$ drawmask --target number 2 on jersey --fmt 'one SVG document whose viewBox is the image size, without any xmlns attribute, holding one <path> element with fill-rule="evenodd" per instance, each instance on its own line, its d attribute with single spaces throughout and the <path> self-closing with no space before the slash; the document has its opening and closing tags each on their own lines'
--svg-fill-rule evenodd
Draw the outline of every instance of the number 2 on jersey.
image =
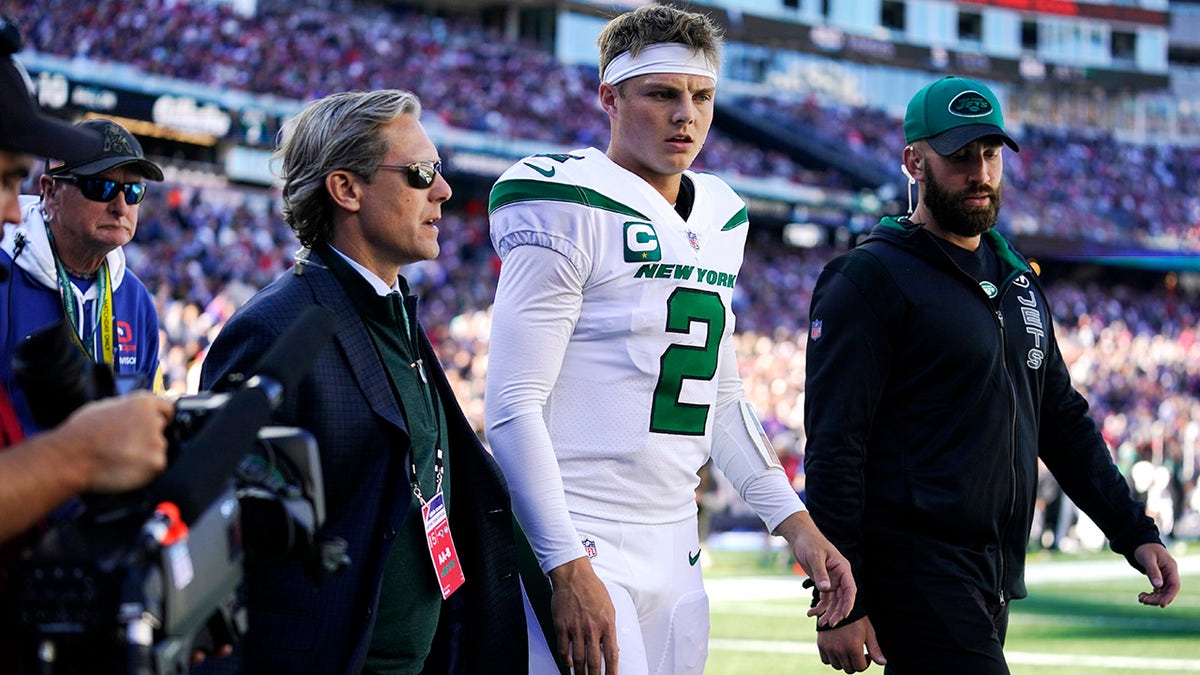
<svg viewBox="0 0 1200 675">
<path fill-rule="evenodd" d="M 710 380 L 716 375 L 719 347 L 726 320 L 725 309 L 719 294 L 687 288 L 677 288 L 668 299 L 666 329 L 668 333 L 690 333 L 694 323 L 706 324 L 707 332 L 703 345 L 695 346 L 672 344 L 664 352 L 660 360 L 661 370 L 653 395 L 650 422 L 650 432 L 688 435 L 704 435 L 710 405 L 685 403 L 679 400 L 685 379 Z"/>
</svg>

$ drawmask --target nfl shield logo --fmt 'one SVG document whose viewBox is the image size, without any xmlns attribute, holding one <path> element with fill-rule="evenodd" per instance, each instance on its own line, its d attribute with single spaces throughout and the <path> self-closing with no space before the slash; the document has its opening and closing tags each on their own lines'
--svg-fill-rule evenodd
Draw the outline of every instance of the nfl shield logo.
<svg viewBox="0 0 1200 675">
<path fill-rule="evenodd" d="M 817 320 L 812 323 L 810 330 L 810 339 L 814 341 L 819 340 L 822 334 L 822 320 Z"/>
<path fill-rule="evenodd" d="M 589 559 L 596 557 L 597 553 L 596 543 L 593 539 L 584 538 L 582 540 L 582 544 Z"/>
<path fill-rule="evenodd" d="M 693 232 L 689 230 L 687 233 L 688 239 L 691 246 L 694 250 L 698 251 L 700 247 L 699 244 L 697 235 Z"/>
</svg>

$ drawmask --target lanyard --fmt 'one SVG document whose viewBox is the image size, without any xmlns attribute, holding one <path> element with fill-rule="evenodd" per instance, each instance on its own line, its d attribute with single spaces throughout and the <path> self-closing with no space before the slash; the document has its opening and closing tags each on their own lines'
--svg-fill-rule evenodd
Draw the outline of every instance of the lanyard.
<svg viewBox="0 0 1200 675">
<path fill-rule="evenodd" d="M 113 305 L 112 292 L 107 258 L 102 262 L 97 274 L 97 295 L 99 306 L 98 317 L 93 316 L 93 326 L 90 331 L 85 330 L 83 312 L 75 295 L 75 288 L 57 253 L 54 237 L 48 224 L 44 224 L 56 267 L 58 288 L 66 317 L 71 321 L 77 343 L 94 361 L 112 365 L 115 352 Z M 90 349 L 83 341 L 85 337 L 91 342 Z"/>
<path fill-rule="evenodd" d="M 415 458 L 415 452 L 410 452 L 410 482 L 414 496 L 418 499 L 419 503 L 424 507 L 427 503 L 419 483 Z M 436 447 L 435 466 L 435 478 L 436 482 L 434 495 L 441 494 L 444 473 L 444 466 L 443 451 L 439 443 Z"/>
<path fill-rule="evenodd" d="M 442 442 L 443 430 L 439 413 L 440 407 L 437 392 L 427 378 L 420 355 L 420 351 L 416 321 L 410 321 L 404 297 L 401 294 L 399 304 L 404 324 L 416 360 L 409 365 L 416 370 L 421 381 L 429 393 L 431 415 L 436 429 L 435 454 L 435 496 L 441 493 L 445 469 Z M 415 447 L 410 453 L 409 475 L 412 492 L 422 506 L 426 506 L 427 502 L 420 486 L 416 461 Z"/>
</svg>

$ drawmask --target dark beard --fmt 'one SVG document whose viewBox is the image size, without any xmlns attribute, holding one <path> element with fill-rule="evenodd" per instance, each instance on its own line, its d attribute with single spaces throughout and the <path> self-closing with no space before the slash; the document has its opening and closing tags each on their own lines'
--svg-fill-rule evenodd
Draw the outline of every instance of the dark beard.
<svg viewBox="0 0 1200 675">
<path fill-rule="evenodd" d="M 927 170 L 925 178 L 925 193 L 923 198 L 926 207 L 931 213 L 940 228 L 953 234 L 964 237 L 974 237 L 982 234 L 996 225 L 1001 204 L 1001 191 L 998 187 L 993 193 L 989 188 L 984 188 L 992 198 L 986 207 L 969 207 L 964 204 L 968 192 L 976 193 L 980 190 L 966 190 L 956 193 L 944 191 L 931 172 Z"/>
</svg>

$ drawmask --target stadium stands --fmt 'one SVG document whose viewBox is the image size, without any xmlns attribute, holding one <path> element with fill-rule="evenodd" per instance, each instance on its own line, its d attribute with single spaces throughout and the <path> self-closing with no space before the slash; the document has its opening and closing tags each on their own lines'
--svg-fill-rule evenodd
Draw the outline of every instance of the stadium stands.
<svg viewBox="0 0 1200 675">
<path fill-rule="evenodd" d="M 597 75 L 589 68 L 562 65 L 534 46 L 509 42 L 474 20 L 370 9 L 314 9 L 244 18 L 223 5 L 176 3 L 168 10 L 153 0 L 46 1 L 17 7 L 32 49 L 90 62 L 130 64 L 144 72 L 293 99 L 307 99 L 337 90 L 395 86 L 414 89 L 429 112 L 451 126 L 503 136 L 577 145 L 605 145 L 607 126 L 593 99 Z M 1200 428 L 1200 346 L 1197 339 L 1197 289 L 1181 284 L 1164 290 L 1060 276 L 1050 285 L 1062 348 L 1124 470 L 1143 459 L 1171 470 L 1178 523 L 1194 522 Z M 1009 155 L 1002 221 L 1010 234 L 1200 254 L 1200 150 L 1132 145 L 1093 130 L 1065 133 L 1026 125 L 1017 131 L 1023 152 Z M 223 322 L 254 290 L 288 267 L 297 246 L 271 193 L 179 182 L 152 191 L 142 207 L 140 232 L 128 249 L 131 263 L 160 302 L 167 381 L 174 392 L 194 391 L 196 362 Z M 795 249 L 779 245 L 777 233 L 761 232 L 749 244 L 746 267 L 756 273 L 738 278 L 738 347 L 743 375 L 767 426 L 793 452 L 802 453 L 803 370 L 808 301 L 821 264 L 835 253 L 829 248 Z M 499 266 L 487 236 L 484 194 L 457 193 L 441 224 L 442 255 L 405 271 L 423 300 L 423 316 L 468 415 L 482 430 L 483 380 L 487 370 L 488 311 Z M 809 100 L 796 102 L 750 97 L 731 103 L 780 126 L 801 126 L 816 139 L 889 176 L 903 146 L 899 121 L 881 111 Z M 821 166 L 805 166 L 777 147 L 763 147 L 719 133 L 711 139 L 697 166 L 727 174 L 782 177 L 804 184 L 848 189 L 845 176 Z"/>
<path fill-rule="evenodd" d="M 129 63 L 147 73 L 303 101 L 338 90 L 398 86 L 415 90 L 432 113 L 451 126 L 498 135 L 578 146 L 607 144 L 607 125 L 592 96 L 599 80 L 592 67 L 561 65 L 542 49 L 506 39 L 467 14 L 446 18 L 415 11 L 368 8 L 307 9 L 245 17 L 223 4 L 175 2 L 169 10 L 151 0 L 84 2 L 54 1 L 25 5 L 18 14 L 34 50 L 91 61 Z M 1162 251 L 1200 250 L 1200 150 L 1120 144 L 1107 134 L 1083 131 L 1068 135 L 1028 126 L 1019 132 L 1024 152 L 1011 156 L 1002 226 L 1012 232 Z M 896 177 L 889 194 L 903 184 L 894 168 L 902 145 L 898 120 L 876 109 L 747 96 L 724 105 L 751 113 L 774 127 L 778 139 L 797 131 L 815 146 L 839 154 L 874 178 Z M 797 183 L 847 190 L 855 186 L 843 171 L 799 163 L 780 148 L 740 141 L 717 128 L 696 167 L 732 175 L 781 177 Z"/>
</svg>

